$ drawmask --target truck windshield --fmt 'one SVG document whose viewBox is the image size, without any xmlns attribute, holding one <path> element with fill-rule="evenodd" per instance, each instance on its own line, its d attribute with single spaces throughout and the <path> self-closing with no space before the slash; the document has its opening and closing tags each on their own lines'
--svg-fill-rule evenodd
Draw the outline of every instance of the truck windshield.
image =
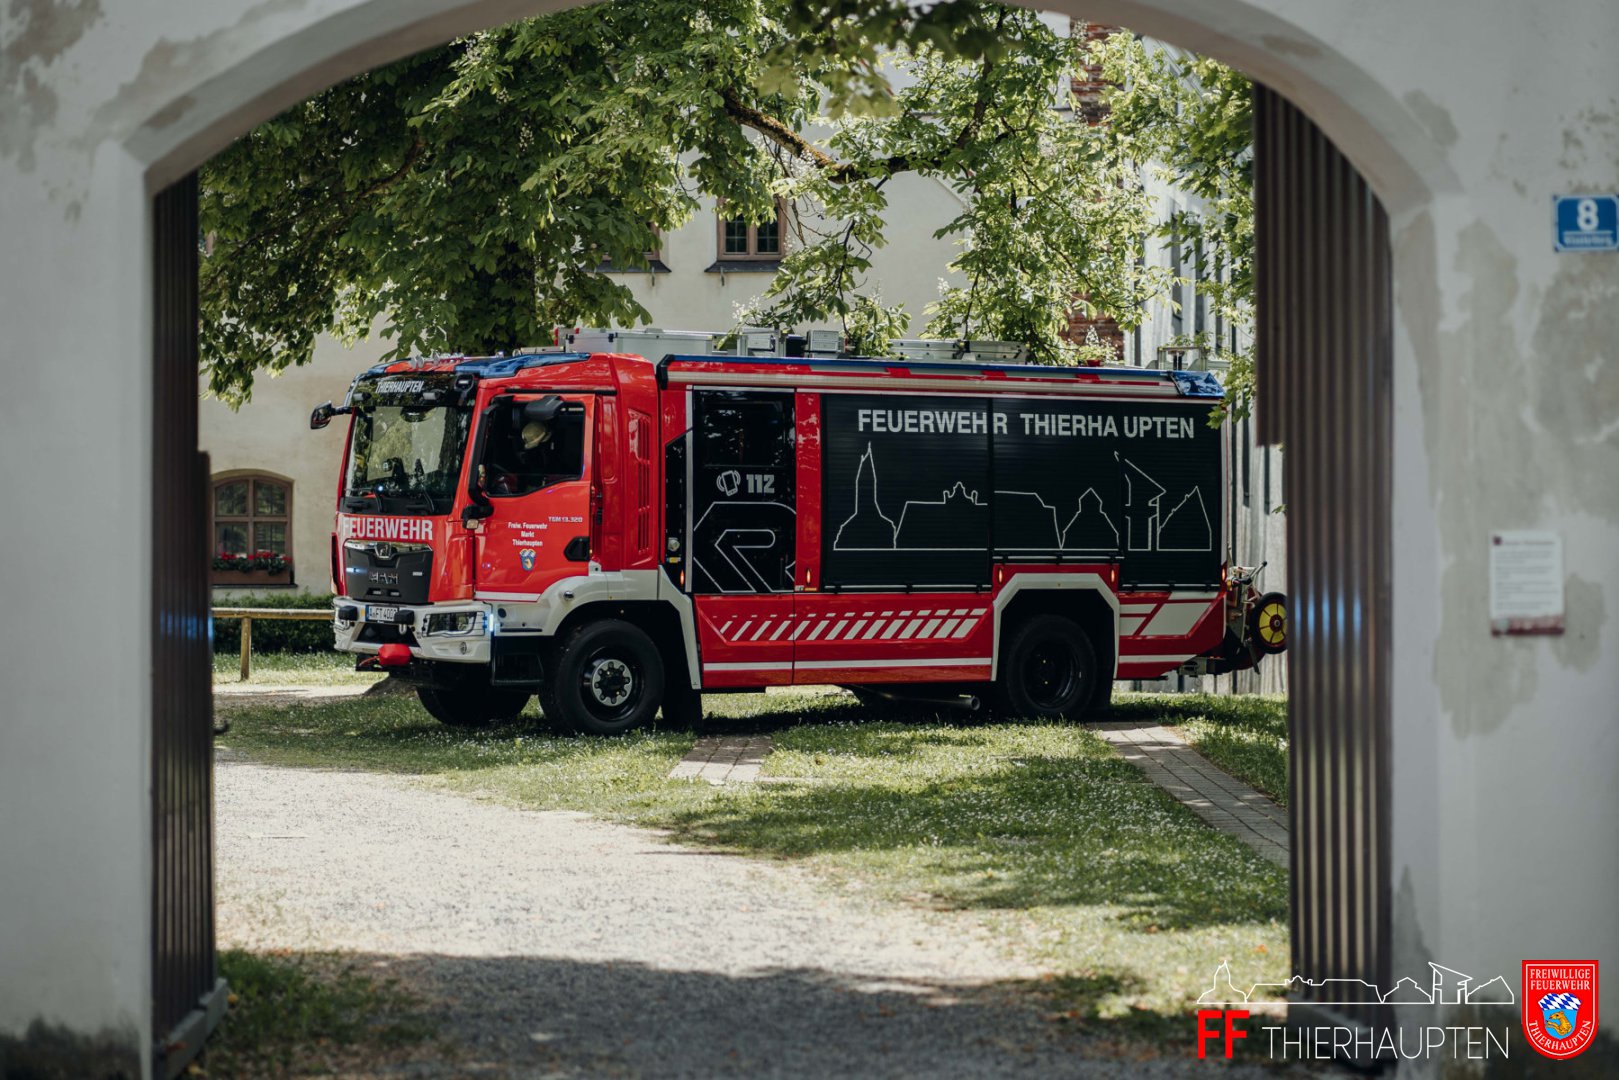
<svg viewBox="0 0 1619 1080">
<path fill-rule="evenodd" d="M 471 408 L 459 406 L 379 405 L 358 410 L 354 420 L 344 492 L 344 509 L 349 512 L 372 512 L 395 514 L 448 514 L 454 499 L 471 422 Z"/>
</svg>

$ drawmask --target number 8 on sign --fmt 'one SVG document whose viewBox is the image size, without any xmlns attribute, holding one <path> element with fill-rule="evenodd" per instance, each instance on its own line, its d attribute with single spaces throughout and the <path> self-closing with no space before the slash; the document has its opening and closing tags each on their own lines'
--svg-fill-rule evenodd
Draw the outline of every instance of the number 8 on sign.
<svg viewBox="0 0 1619 1080">
<path fill-rule="evenodd" d="M 1554 251 L 1611 252 L 1619 251 L 1619 195 L 1596 193 L 1553 196 Z"/>
</svg>

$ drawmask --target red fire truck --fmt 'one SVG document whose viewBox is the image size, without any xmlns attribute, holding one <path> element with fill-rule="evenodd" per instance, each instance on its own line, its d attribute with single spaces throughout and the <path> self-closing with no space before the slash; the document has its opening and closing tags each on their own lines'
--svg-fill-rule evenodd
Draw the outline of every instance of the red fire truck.
<svg viewBox="0 0 1619 1080">
<path fill-rule="evenodd" d="M 1224 562 L 1224 434 L 1206 422 L 1220 385 L 1209 373 L 791 356 L 665 355 L 655 361 L 627 353 L 538 351 L 507 357 L 414 360 L 378 365 L 357 377 L 343 405 L 316 408 L 312 427 L 350 415 L 331 553 L 336 647 L 417 683 L 421 702 L 438 720 L 461 727 L 512 718 L 535 693 L 548 720 L 566 729 L 616 734 L 663 715 L 676 724 L 700 719 L 700 692 L 830 683 L 872 695 L 977 708 L 982 702 L 1013 716 L 1078 718 L 1108 701 L 1114 680 L 1239 670 L 1286 646 L 1285 598 L 1256 592 L 1253 571 Z"/>
</svg>

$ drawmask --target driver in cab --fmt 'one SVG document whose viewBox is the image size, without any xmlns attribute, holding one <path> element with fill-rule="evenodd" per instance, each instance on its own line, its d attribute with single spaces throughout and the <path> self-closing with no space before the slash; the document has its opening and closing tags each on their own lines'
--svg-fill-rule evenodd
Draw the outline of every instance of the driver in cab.
<svg viewBox="0 0 1619 1080">
<path fill-rule="evenodd" d="M 503 456 L 503 461 L 490 470 L 487 487 L 492 495 L 516 495 L 535 490 L 544 485 L 545 476 L 552 471 L 553 448 L 553 432 L 549 423 L 539 420 L 532 420 L 523 425 L 516 441 L 517 445 Z"/>
</svg>

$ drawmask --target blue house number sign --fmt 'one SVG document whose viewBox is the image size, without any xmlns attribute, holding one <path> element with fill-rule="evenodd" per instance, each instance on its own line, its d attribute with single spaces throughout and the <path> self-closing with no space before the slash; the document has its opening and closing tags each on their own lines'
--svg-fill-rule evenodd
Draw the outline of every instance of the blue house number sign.
<svg viewBox="0 0 1619 1080">
<path fill-rule="evenodd" d="M 1619 194 L 1554 196 L 1554 249 L 1560 252 L 1576 252 L 1619 251 Z"/>
</svg>

